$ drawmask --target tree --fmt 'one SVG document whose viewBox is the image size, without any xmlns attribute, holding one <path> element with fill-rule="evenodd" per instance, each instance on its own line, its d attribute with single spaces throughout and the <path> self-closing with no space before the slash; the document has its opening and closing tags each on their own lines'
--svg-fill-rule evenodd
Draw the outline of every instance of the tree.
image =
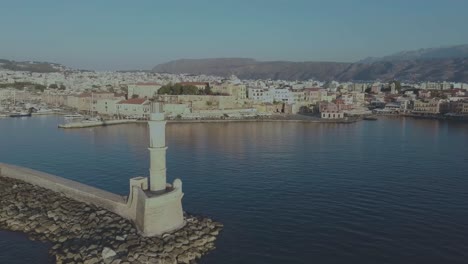
<svg viewBox="0 0 468 264">
<path fill-rule="evenodd" d="M 65 85 L 61 84 L 59 88 L 59 90 L 65 90 L 66 89 Z"/>
<path fill-rule="evenodd" d="M 138 98 L 140 96 L 136 94 L 133 94 L 132 97 L 132 99 Z"/>
<path fill-rule="evenodd" d="M 36 84 L 34 87 L 35 90 L 38 90 L 42 92 L 46 89 L 46 86 L 40 84 Z"/>
<path fill-rule="evenodd" d="M 401 89 L 401 82 L 397 80 L 394 80 L 389 82 L 390 85 L 394 83 L 395 85 L 395 89 L 399 92 Z"/>
<path fill-rule="evenodd" d="M 49 87 L 51 89 L 55 89 L 59 88 L 57 84 L 50 84 Z"/>
<path fill-rule="evenodd" d="M 209 85 L 206 85 L 205 89 L 204 87 L 204 94 L 207 95 L 211 95 L 212 93 L 211 87 Z"/>
<path fill-rule="evenodd" d="M 199 90 L 196 86 L 190 85 L 172 84 L 168 84 L 163 86 L 159 89 L 157 93 L 159 94 L 174 95 L 197 95 L 201 94 Z"/>
</svg>

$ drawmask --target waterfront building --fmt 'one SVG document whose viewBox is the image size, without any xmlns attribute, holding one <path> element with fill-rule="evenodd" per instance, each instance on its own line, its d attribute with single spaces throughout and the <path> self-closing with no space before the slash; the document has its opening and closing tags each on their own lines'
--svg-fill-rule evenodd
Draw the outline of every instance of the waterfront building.
<svg viewBox="0 0 468 264">
<path fill-rule="evenodd" d="M 117 103 L 116 107 L 116 111 L 118 116 L 122 116 L 130 118 L 146 119 L 149 118 L 150 110 L 150 103 L 147 99 L 143 98 L 131 98 L 133 99 L 123 100 Z"/>
<path fill-rule="evenodd" d="M 344 118 L 344 113 L 340 110 L 338 105 L 334 103 L 326 102 L 320 102 L 319 105 L 319 109 L 321 118 L 326 119 L 339 119 Z"/>
<path fill-rule="evenodd" d="M 48 91 L 41 94 L 41 101 L 49 105 L 60 106 L 62 106 L 66 104 L 67 96 L 65 95 L 53 94 L 49 91 Z"/>
<path fill-rule="evenodd" d="M 248 91 L 248 98 L 253 100 L 254 102 L 267 103 L 273 103 L 274 99 L 270 90 L 265 88 L 249 88 Z"/>
<path fill-rule="evenodd" d="M 110 116 L 117 115 L 117 103 L 121 101 L 125 98 L 114 98 L 112 99 L 100 99 L 96 100 L 93 104 L 93 112 L 97 113 L 97 114 Z"/>
<path fill-rule="evenodd" d="M 399 112 L 404 113 L 406 113 L 412 110 L 413 108 L 413 101 L 408 99 L 400 98 L 398 101 L 400 105 L 400 107 Z"/>
<path fill-rule="evenodd" d="M 400 103 L 396 102 L 391 102 L 393 103 L 387 103 L 384 108 L 383 111 L 385 112 L 392 113 L 396 113 L 400 112 L 401 108 L 401 107 Z"/>
<path fill-rule="evenodd" d="M 414 103 L 414 107 L 412 112 L 418 114 L 441 114 L 446 113 L 450 110 L 448 102 L 438 99 L 432 99 L 430 100 L 424 101 L 420 100 L 416 100 Z"/>
<path fill-rule="evenodd" d="M 339 112 L 327 111 L 321 113 L 321 118 L 324 119 L 342 119 L 344 118 L 344 114 L 343 112 Z"/>
<path fill-rule="evenodd" d="M 468 115 L 468 102 L 464 102 L 462 105 L 461 109 L 461 113 L 467 115 Z"/>
</svg>

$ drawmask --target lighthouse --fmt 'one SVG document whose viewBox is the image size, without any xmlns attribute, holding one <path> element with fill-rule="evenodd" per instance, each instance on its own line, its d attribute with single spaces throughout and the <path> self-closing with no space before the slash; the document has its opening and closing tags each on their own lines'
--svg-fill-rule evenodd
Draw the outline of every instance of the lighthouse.
<svg viewBox="0 0 468 264">
<path fill-rule="evenodd" d="M 182 181 L 179 179 L 175 179 L 172 184 L 167 183 L 166 171 L 166 151 L 167 149 L 165 136 L 166 124 L 165 118 L 162 109 L 162 103 L 158 102 L 151 102 L 148 125 L 149 133 L 149 144 L 150 160 L 149 177 L 138 177 L 130 180 L 130 188 L 129 203 L 133 216 L 134 221 L 140 233 L 146 236 L 157 236 L 180 229 L 186 224 L 183 216 L 182 201 L 183 194 L 182 189 Z"/>
<path fill-rule="evenodd" d="M 161 103 L 153 102 L 151 105 L 151 109 L 150 120 L 148 121 L 150 141 L 150 145 L 149 149 L 150 153 L 150 173 L 149 184 L 151 192 L 164 192 L 166 189 L 166 153 L 167 147 L 165 141 L 165 135 L 166 123 Z"/>
</svg>

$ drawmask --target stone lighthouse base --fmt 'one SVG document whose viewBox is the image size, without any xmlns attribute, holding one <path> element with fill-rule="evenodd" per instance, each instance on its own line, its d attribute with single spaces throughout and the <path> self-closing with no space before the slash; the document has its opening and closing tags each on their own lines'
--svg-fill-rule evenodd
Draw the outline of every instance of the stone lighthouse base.
<svg viewBox="0 0 468 264">
<path fill-rule="evenodd" d="M 185 225 L 181 201 L 183 196 L 182 187 L 182 182 L 177 178 L 172 185 L 168 184 L 166 190 L 158 192 L 151 192 L 148 188 L 148 178 L 140 177 L 139 178 L 130 179 L 131 187 L 131 196 L 132 200 L 131 207 L 134 212 L 134 221 L 141 234 L 145 236 L 159 236 L 165 233 L 175 231 L 181 228 Z"/>
</svg>

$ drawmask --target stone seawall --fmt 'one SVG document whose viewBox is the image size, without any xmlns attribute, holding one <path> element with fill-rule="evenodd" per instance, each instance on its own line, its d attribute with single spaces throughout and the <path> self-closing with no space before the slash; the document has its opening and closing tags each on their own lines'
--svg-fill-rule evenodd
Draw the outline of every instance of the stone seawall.
<svg viewBox="0 0 468 264">
<path fill-rule="evenodd" d="M 186 225 L 178 231 L 158 237 L 146 237 L 140 236 L 133 223 L 112 211 L 113 207 L 105 208 L 109 205 L 100 206 L 88 202 L 80 196 L 79 191 L 82 186 L 77 186 L 76 199 L 60 192 L 68 184 L 62 185 L 42 187 L 45 183 L 38 179 L 32 185 L 28 169 L 24 169 L 24 174 L 17 173 L 15 177 L 3 166 L 0 178 L 0 229 L 23 232 L 29 234 L 30 238 L 50 242 L 54 245 L 50 250 L 50 254 L 55 256 L 57 263 L 152 263 L 192 263 L 215 248 L 214 242 L 221 229 L 222 225 L 207 218 L 196 217 L 185 214 Z M 113 201 L 114 197 L 108 196 L 109 200 L 116 203 L 121 201 Z M 20 178 L 29 178 L 27 183 Z M 68 180 L 57 177 L 61 180 Z M 44 176 L 54 176 L 46 174 Z"/>
<path fill-rule="evenodd" d="M 129 208 L 125 197 L 121 196 L 74 181 L 53 175 L 38 171 L 9 164 L 0 163 L 0 175 L 6 177 L 19 180 L 63 194 L 68 197 L 84 203 L 91 203 L 98 206 L 122 216 L 128 219 L 132 219 L 132 214 Z"/>
</svg>

